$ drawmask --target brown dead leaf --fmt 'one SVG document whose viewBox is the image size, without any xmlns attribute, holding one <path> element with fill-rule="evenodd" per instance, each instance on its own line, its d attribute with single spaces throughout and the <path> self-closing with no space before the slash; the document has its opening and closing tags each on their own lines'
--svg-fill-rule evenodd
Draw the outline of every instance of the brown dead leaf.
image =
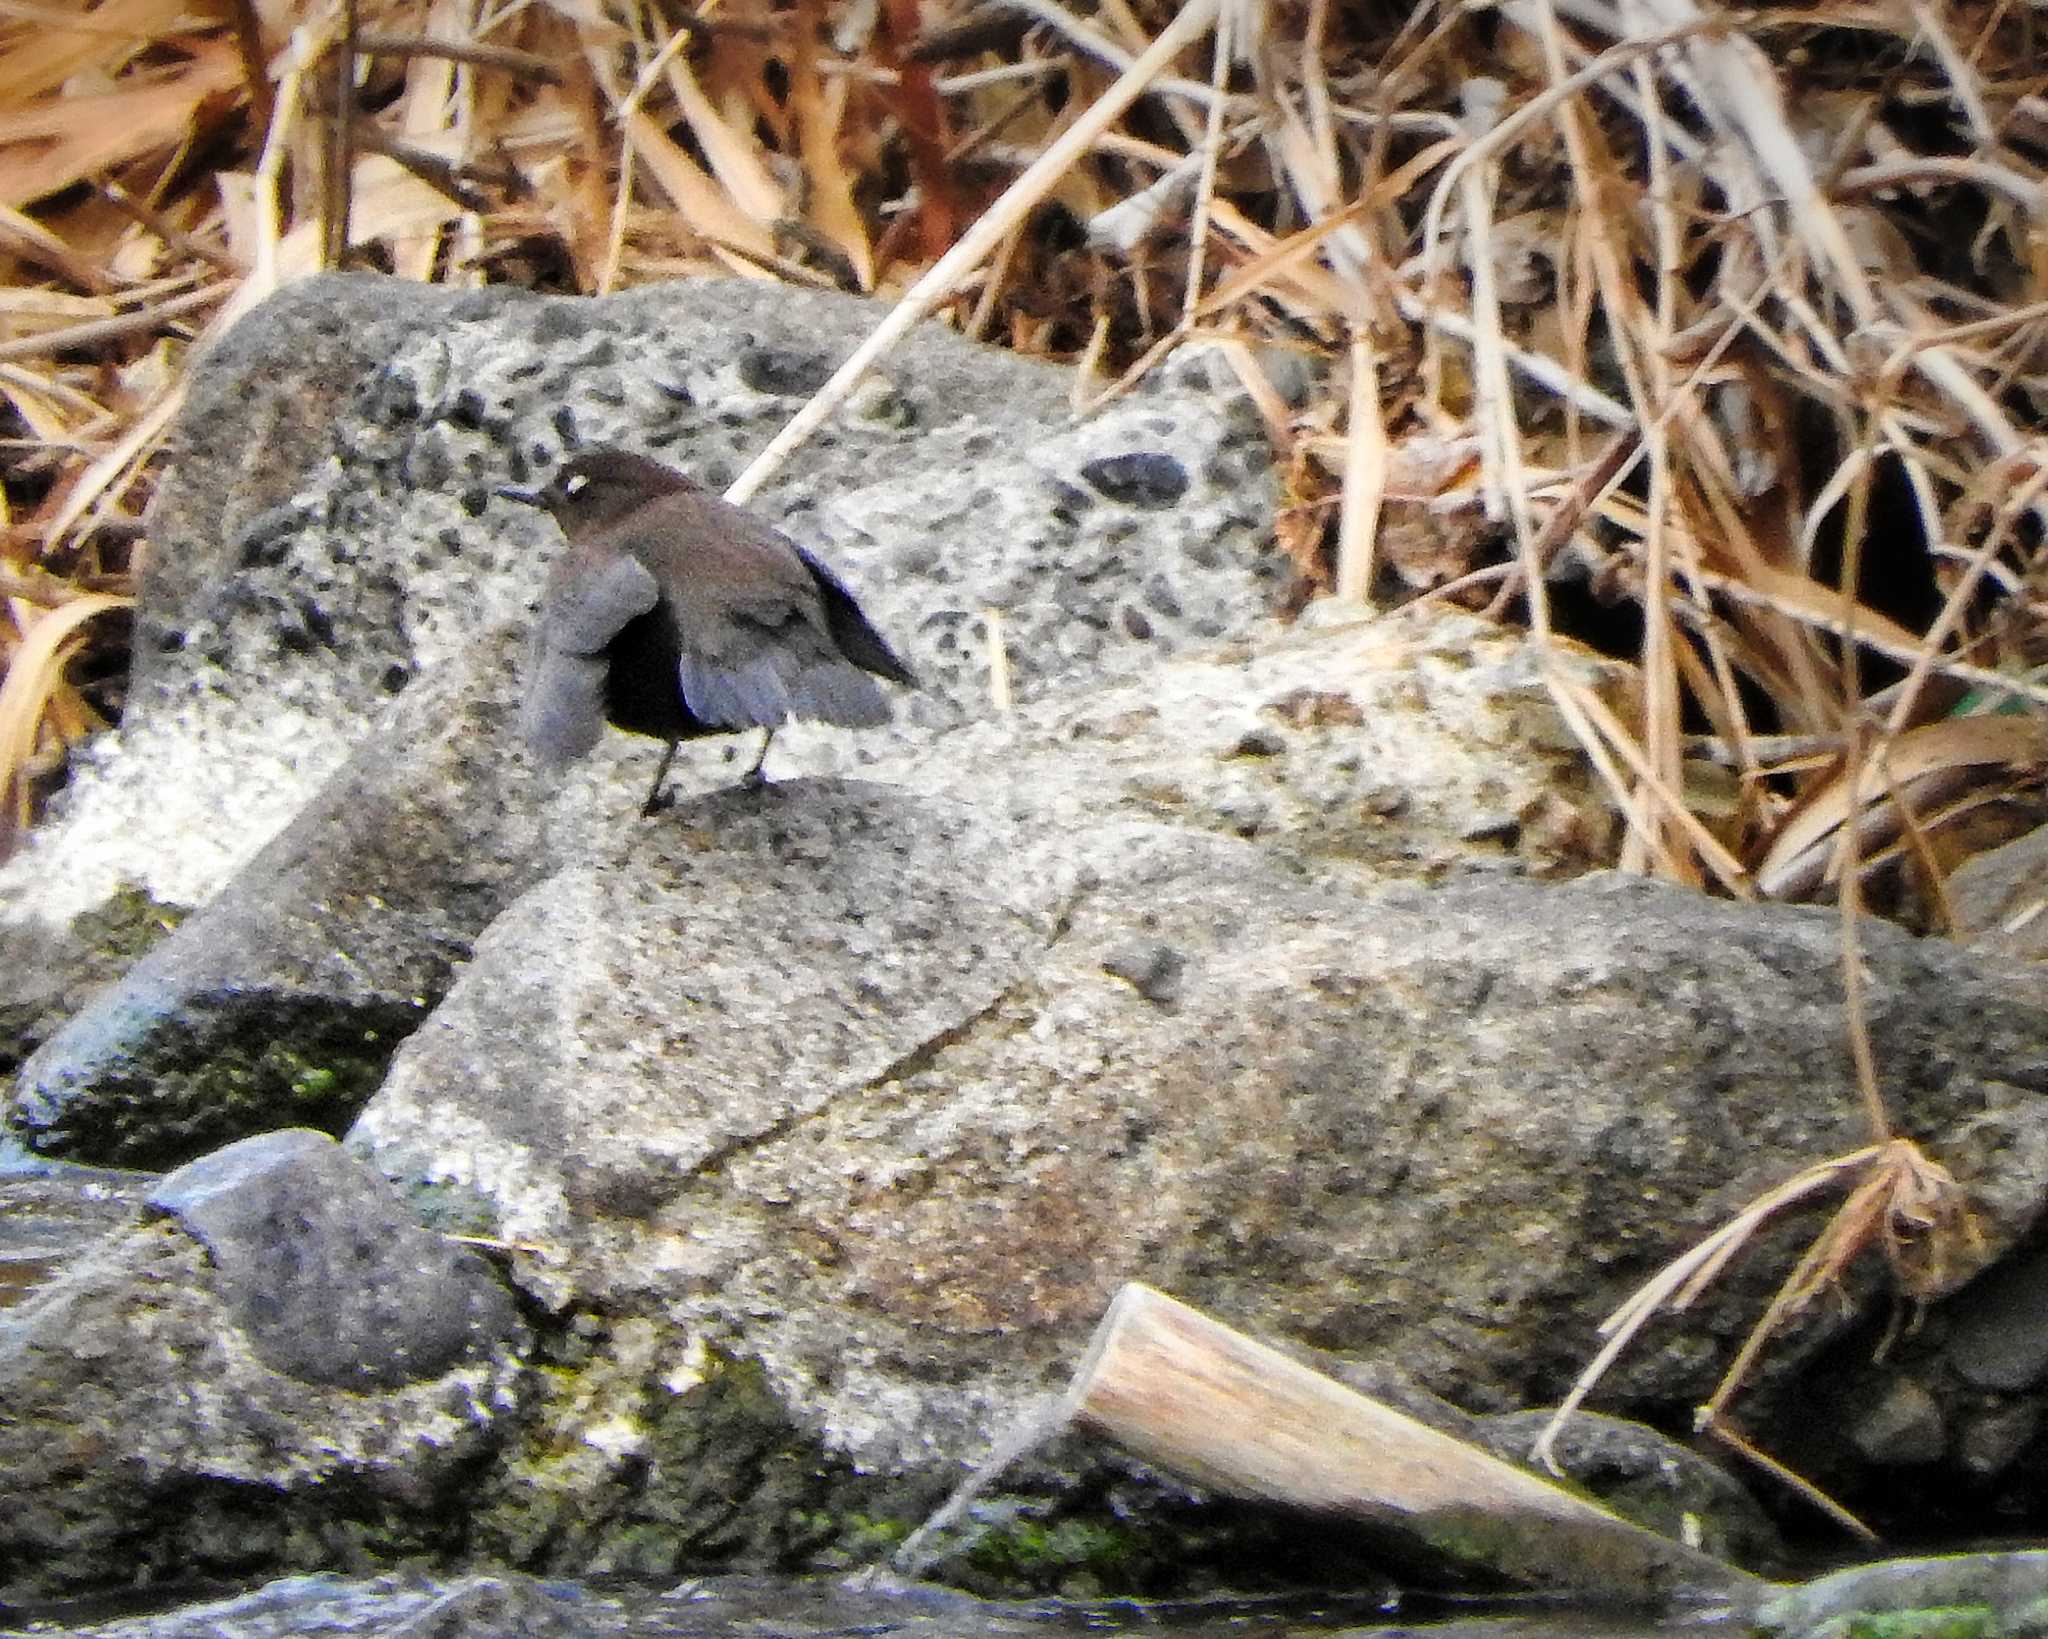
<svg viewBox="0 0 2048 1639">
<path fill-rule="evenodd" d="M 203 102 L 240 81 L 240 62 L 226 46 L 205 46 L 177 68 L 156 76 L 154 84 L 133 75 L 118 90 L 15 106 L 0 113 L 0 204 L 20 208 L 86 179 L 172 147 L 182 139 Z"/>
<path fill-rule="evenodd" d="M 1760 891 L 1773 898 L 1800 899 L 1840 874 L 1837 834 L 1853 818 L 1858 826 L 1858 855 L 1867 859 L 1905 823 L 1894 805 L 1903 800 L 1919 823 L 1931 824 L 1969 783 L 2048 765 L 2048 724 L 2033 715 L 1990 715 L 1953 718 L 1911 729 L 1886 746 L 1873 747 L 1852 792 L 1846 763 L 1812 790 L 1787 816 L 1756 866 Z"/>
</svg>

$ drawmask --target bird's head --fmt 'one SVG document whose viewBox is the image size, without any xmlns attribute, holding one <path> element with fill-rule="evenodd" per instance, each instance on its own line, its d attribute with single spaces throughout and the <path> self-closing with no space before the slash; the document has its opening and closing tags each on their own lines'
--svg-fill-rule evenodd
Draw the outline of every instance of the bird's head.
<svg viewBox="0 0 2048 1639">
<path fill-rule="evenodd" d="M 597 449 L 578 454 L 558 468 L 546 484 L 534 490 L 503 485 L 497 489 L 499 496 L 548 509 L 566 534 L 601 529 L 646 503 L 665 494 L 697 492 L 700 487 L 684 474 L 646 457 L 621 449 Z"/>
</svg>

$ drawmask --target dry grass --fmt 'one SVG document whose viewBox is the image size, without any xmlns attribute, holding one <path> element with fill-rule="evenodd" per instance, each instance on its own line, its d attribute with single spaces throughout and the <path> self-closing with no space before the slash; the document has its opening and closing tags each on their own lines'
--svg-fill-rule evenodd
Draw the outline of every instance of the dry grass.
<svg viewBox="0 0 2048 1639">
<path fill-rule="evenodd" d="M 0 852 L 30 819 L 37 793 L 102 715 L 73 658 L 111 645 L 140 554 L 151 461 L 194 347 L 283 282 L 318 267 L 374 266 L 411 279 L 591 292 L 706 271 L 905 297 L 867 356 L 925 311 L 1008 347 L 1083 361 L 1082 398 L 1112 395 L 1178 346 L 1207 345 L 1264 414 L 1287 495 L 1277 534 L 1310 595 L 1455 598 L 1526 622 L 1543 651 L 1580 632 L 1641 658 L 1644 712 L 1624 722 L 1548 664 L 1554 695 L 1629 822 L 1623 864 L 1738 896 L 1841 897 L 1851 945 L 1861 901 L 1939 927 L 1954 860 L 2041 817 L 2048 370 L 2048 87 L 2039 11 L 1998 0 L 1719 11 L 1685 0 L 1512 0 L 1496 9 L 1110 0 L 1087 12 L 1040 0 L 959 9 L 796 0 L 551 0 L 14 0 L 0 7 L 0 391 L 9 409 L 0 561 Z M 1874 1148 L 1787 1183 L 1791 1196 L 1851 1174 L 1851 1221 L 1789 1291 L 1789 1305 L 1917 1202 L 1932 1165 L 1894 1139 L 1868 1062 L 1860 1063 Z M 852 379 L 853 362 L 735 487 L 748 494 Z M 1961 1233 L 1944 1206 L 1928 1236 Z"/>
<path fill-rule="evenodd" d="M 1751 1201 L 1719 1229 L 1681 1254 L 1635 1291 L 1600 1327 L 1605 1342 L 1546 1427 L 1532 1455 L 1558 1473 L 1553 1446 L 1565 1423 L 1643 1329 L 1660 1314 L 1683 1314 L 1777 1215 L 1808 1204 L 1831 1190 L 1845 1190 L 1844 1199 L 1786 1277 L 1707 1402 L 1697 1410 L 1696 1426 L 1781 1480 L 1854 1534 L 1871 1541 L 1876 1536 L 1860 1518 L 1748 1441 L 1732 1420 L 1730 1409 L 1770 1340 L 1838 1287 L 1853 1263 L 1873 1249 L 1886 1257 L 1908 1298 L 1919 1302 L 1938 1296 L 1981 1267 L 1977 1232 L 1956 1179 L 1908 1140 L 1891 1139 L 1814 1164 Z"/>
<path fill-rule="evenodd" d="M 2048 291 L 2038 246 L 2048 111 L 2030 12 L 2007 6 L 1708 13 L 1683 0 L 1521 0 L 1496 12 L 1148 0 L 1084 14 L 1041 0 L 977 10 L 742 1 L 703 9 L 623 0 L 101 0 L 0 8 L 0 393 L 11 407 L 1 643 L 13 683 L 0 726 L 0 847 L 28 821 L 38 782 L 98 717 L 53 659 L 59 610 L 72 651 L 95 632 L 61 588 L 119 597 L 132 575 L 151 458 L 193 346 L 285 280 L 321 266 L 374 266 L 414 279 L 590 291 L 711 270 L 902 295 L 989 339 L 1132 376 L 1198 340 L 1254 392 L 1290 493 L 1280 537 L 1310 591 L 1486 602 L 1550 636 L 1591 631 L 1644 662 L 1644 717 L 1623 723 L 1558 690 L 1629 823 L 1626 863 L 1745 896 L 1836 893 L 1846 828 L 1888 909 L 1938 923 L 1944 869 L 2039 813 L 2042 531 L 2048 500 L 2037 404 L 2048 389 Z M 1721 803 L 1698 800 L 1701 749 L 1734 776 Z M 804 432 L 800 424 L 741 482 L 744 495 Z M 1762 754 L 1787 735 L 1808 754 L 1784 764 Z"/>
</svg>

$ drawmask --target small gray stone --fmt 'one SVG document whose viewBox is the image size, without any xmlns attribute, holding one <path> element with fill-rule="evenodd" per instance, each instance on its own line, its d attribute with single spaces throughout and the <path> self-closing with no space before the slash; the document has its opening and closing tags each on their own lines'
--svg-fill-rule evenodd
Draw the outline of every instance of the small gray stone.
<svg viewBox="0 0 2048 1639">
<path fill-rule="evenodd" d="M 1142 996 L 1159 1006 L 1172 1006 L 1181 996 L 1187 963 L 1185 956 L 1170 946 L 1156 941 L 1145 941 L 1126 946 L 1112 953 L 1102 964 L 1106 972 L 1129 983 Z"/>
<path fill-rule="evenodd" d="M 1160 452 L 1133 452 L 1091 461 L 1082 466 L 1082 477 L 1097 491 L 1112 500 L 1131 506 L 1152 509 L 1167 508 L 1177 503 L 1189 488 L 1190 480 L 1185 468 L 1173 456 Z"/>
<path fill-rule="evenodd" d="M 1873 1464 L 1888 1466 L 1923 1464 L 1938 1460 L 1946 1448 L 1946 1428 L 1941 1408 L 1925 1386 L 1910 1376 L 1898 1375 L 1885 1384 L 1872 1403 L 1850 1422 L 1847 1433 L 1859 1452 Z"/>
<path fill-rule="evenodd" d="M 754 346 L 741 355 L 738 365 L 739 378 L 748 386 L 759 392 L 782 396 L 808 396 L 822 386 L 832 373 L 832 361 L 817 352 L 794 347 Z"/>
<path fill-rule="evenodd" d="M 417 1225 L 389 1184 L 319 1131 L 290 1129 L 243 1140 L 169 1173 L 147 1197 L 147 1206 L 174 1219 L 210 1252 L 226 1298 L 259 1355 L 274 1369 L 303 1381 L 357 1388 L 390 1387 L 439 1375 L 470 1348 L 497 1342 L 509 1334 L 516 1320 L 509 1295 L 479 1258 Z"/>
<path fill-rule="evenodd" d="M 1968 1384 L 1981 1389 L 2012 1391 L 2032 1387 L 2048 1374 L 2048 1251 L 2005 1263 L 1954 1298 L 1948 1308 L 1953 1322 L 1947 1348 L 1952 1367 Z"/>
<path fill-rule="evenodd" d="M 2022 1402 L 1979 1413 L 1963 1423 L 1957 1442 L 1957 1460 L 1966 1472 L 1982 1480 L 1992 1479 L 2008 1470 L 2033 1440 L 2041 1425 L 2042 1411 L 2038 1403 Z"/>
<path fill-rule="evenodd" d="M 1286 751 L 1286 740 L 1279 730 L 1262 725 L 1248 729 L 1234 739 L 1223 754 L 1227 758 L 1266 758 L 1280 756 Z"/>
</svg>

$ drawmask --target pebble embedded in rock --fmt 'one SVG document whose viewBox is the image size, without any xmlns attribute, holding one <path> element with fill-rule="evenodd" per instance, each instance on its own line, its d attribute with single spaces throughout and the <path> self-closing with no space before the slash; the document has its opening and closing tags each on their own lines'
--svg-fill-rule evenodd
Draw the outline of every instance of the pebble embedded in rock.
<svg viewBox="0 0 2048 1639">
<path fill-rule="evenodd" d="M 321 1132 L 293 1128 L 242 1140 L 168 1173 L 148 1196 L 145 1206 L 170 1217 L 209 1250 L 224 1296 L 260 1357 L 273 1369 L 303 1381 L 355 1388 L 389 1388 L 439 1375 L 467 1352 L 507 1338 L 517 1323 L 510 1296 L 476 1255 L 419 1226 L 391 1185 Z"/>
<path fill-rule="evenodd" d="M 1276 730 L 1269 727 L 1262 726 L 1249 729 L 1235 738 L 1224 752 L 1224 757 L 1263 759 L 1282 755 L 1287 747 L 1285 738 Z"/>
<path fill-rule="evenodd" d="M 1170 1006 L 1178 1002 L 1183 990 L 1187 963 L 1184 954 L 1165 944 L 1155 941 L 1132 944 L 1108 955 L 1103 964 L 1104 971 L 1129 983 L 1142 996 L 1157 1005 Z"/>
<path fill-rule="evenodd" d="M 1189 476 L 1181 463 L 1170 455 L 1154 452 L 1135 452 L 1087 462 L 1081 470 L 1083 478 L 1097 491 L 1112 501 L 1141 508 L 1163 508 L 1176 504 L 1189 488 Z"/>
</svg>

